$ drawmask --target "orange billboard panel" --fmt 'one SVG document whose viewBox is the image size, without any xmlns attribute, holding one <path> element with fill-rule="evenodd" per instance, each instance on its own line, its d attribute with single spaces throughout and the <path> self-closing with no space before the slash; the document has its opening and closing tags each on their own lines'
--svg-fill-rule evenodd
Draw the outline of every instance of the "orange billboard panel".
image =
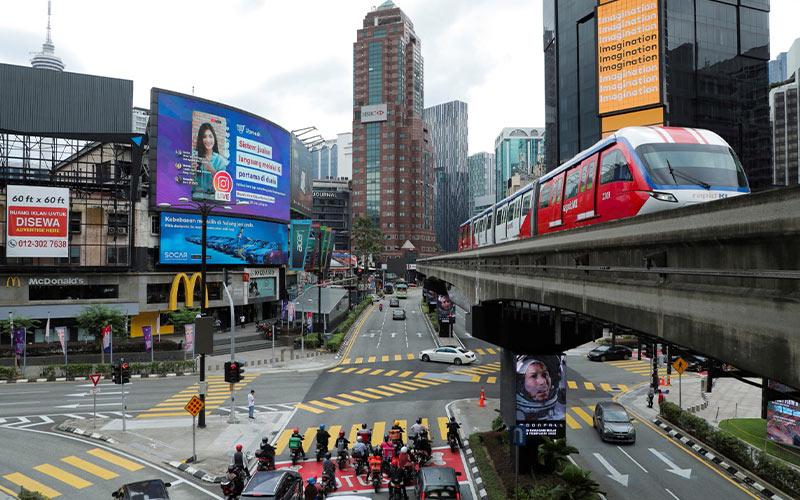
<svg viewBox="0 0 800 500">
<path fill-rule="evenodd" d="M 660 55 L 659 10 L 658 0 L 616 0 L 602 4 L 597 7 L 597 50 L 599 114 L 606 114 L 634 108 L 644 107 L 660 103 Z"/>
</svg>

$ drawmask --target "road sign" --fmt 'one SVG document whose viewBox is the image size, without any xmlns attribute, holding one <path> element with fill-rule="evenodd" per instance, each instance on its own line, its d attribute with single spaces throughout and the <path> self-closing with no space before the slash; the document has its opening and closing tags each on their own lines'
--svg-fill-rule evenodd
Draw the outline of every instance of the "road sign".
<svg viewBox="0 0 800 500">
<path fill-rule="evenodd" d="M 197 396 L 193 396 L 189 402 L 185 405 L 184 409 L 193 416 L 197 416 L 204 406 L 204 402 L 199 398 Z"/>
<path fill-rule="evenodd" d="M 526 430 L 524 426 L 520 425 L 515 425 L 511 430 L 511 441 L 514 446 L 525 446 L 527 441 Z"/>
<path fill-rule="evenodd" d="M 100 393 L 100 388 L 96 387 L 94 387 L 90 389 L 90 393 L 93 395 Z"/>
<path fill-rule="evenodd" d="M 672 367 L 680 374 L 681 374 L 685 371 L 688 366 L 688 362 L 683 359 L 684 358 L 679 357 L 672 363 Z"/>
<path fill-rule="evenodd" d="M 101 374 L 97 373 L 92 373 L 94 374 L 90 374 L 89 377 L 94 386 L 97 386 L 101 378 Z"/>
</svg>

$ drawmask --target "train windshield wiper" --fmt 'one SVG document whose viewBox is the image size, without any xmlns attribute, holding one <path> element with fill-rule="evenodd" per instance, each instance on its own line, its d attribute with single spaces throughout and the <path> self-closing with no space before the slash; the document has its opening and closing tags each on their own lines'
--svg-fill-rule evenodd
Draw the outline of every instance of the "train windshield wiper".
<svg viewBox="0 0 800 500">
<path fill-rule="evenodd" d="M 670 163 L 668 159 L 665 158 L 666 163 L 670 173 L 677 185 L 677 181 L 675 177 L 676 174 L 691 182 L 700 186 L 707 190 L 710 190 L 711 186 L 710 184 L 696 178 L 679 170 L 678 171 L 674 170 Z"/>
</svg>

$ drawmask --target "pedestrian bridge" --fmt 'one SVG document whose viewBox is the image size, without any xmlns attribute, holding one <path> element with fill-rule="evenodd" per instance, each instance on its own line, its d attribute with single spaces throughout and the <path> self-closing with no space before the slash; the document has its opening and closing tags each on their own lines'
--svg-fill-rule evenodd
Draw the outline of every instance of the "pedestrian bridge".
<svg viewBox="0 0 800 500">
<path fill-rule="evenodd" d="M 416 270 L 428 277 L 444 281 L 473 306 L 473 335 L 518 352 L 542 352 L 551 349 L 568 349 L 587 340 L 584 323 L 616 325 L 620 330 L 652 336 L 705 354 L 748 371 L 800 389 L 800 186 L 733 198 L 535 238 L 419 260 Z M 573 317 L 575 329 L 562 327 L 561 315 Z M 521 331 L 514 315 L 530 326 Z"/>
</svg>

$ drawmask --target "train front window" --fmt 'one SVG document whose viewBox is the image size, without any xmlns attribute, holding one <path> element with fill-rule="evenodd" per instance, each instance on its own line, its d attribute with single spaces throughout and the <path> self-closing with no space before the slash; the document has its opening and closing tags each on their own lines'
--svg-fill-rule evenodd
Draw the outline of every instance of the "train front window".
<svg viewBox="0 0 800 500">
<path fill-rule="evenodd" d="M 743 169 L 738 159 L 729 147 L 720 145 L 688 144 L 668 143 L 670 144 L 645 144 L 636 148 L 654 184 L 661 185 L 694 185 L 706 189 L 713 187 L 729 187 L 744 188 L 748 187 L 747 179 Z"/>
</svg>

